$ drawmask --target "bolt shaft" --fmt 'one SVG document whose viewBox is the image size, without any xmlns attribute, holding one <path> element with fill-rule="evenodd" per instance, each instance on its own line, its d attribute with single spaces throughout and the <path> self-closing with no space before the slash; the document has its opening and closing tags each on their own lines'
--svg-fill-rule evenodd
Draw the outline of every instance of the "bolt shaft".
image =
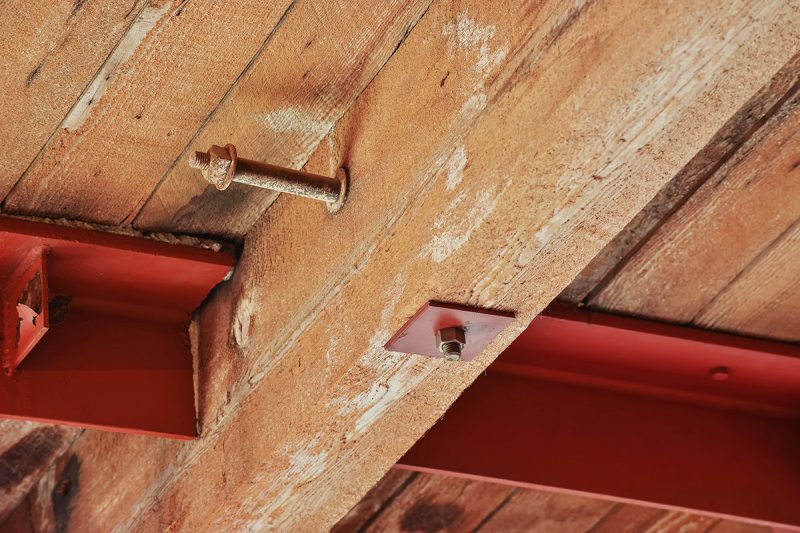
<svg viewBox="0 0 800 533">
<path fill-rule="evenodd" d="M 232 180 L 235 182 L 271 190 L 295 195 L 330 203 L 336 202 L 339 197 L 342 185 L 339 180 L 319 175 L 240 158 L 237 162 L 236 172 Z"/>
<path fill-rule="evenodd" d="M 267 189 L 282 193 L 286 193 L 325 202 L 330 212 L 336 212 L 343 206 L 347 193 L 348 177 L 344 169 L 339 169 L 335 178 L 315 174 L 246 159 L 238 158 L 235 146 L 229 144 L 224 147 L 214 145 L 206 152 L 195 152 L 189 156 L 189 166 L 200 170 L 205 179 L 220 190 L 225 190 L 231 182 Z"/>
<path fill-rule="evenodd" d="M 443 354 L 445 359 L 449 361 L 457 361 L 461 359 L 461 350 L 462 348 L 460 343 L 455 341 L 445 342 L 441 344 L 441 350 Z"/>
</svg>

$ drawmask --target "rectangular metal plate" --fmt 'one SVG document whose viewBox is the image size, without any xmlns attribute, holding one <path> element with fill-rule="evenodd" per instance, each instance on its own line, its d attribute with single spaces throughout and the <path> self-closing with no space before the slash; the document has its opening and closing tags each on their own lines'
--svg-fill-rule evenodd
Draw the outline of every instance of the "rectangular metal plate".
<svg viewBox="0 0 800 533">
<path fill-rule="evenodd" d="M 435 302 L 428 302 L 395 334 L 385 346 L 385 349 L 397 352 L 410 353 L 435 357 L 443 357 L 436 343 L 436 334 L 441 329 L 449 327 L 464 327 L 466 334 L 466 344 L 462 351 L 462 361 L 469 361 L 477 355 L 515 318 L 513 313 Z"/>
</svg>

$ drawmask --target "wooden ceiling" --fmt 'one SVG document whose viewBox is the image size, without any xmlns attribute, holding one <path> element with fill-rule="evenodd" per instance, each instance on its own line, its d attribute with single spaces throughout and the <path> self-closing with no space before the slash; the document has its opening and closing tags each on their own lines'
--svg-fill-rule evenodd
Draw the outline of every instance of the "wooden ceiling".
<svg viewBox="0 0 800 533">
<path fill-rule="evenodd" d="M 375 533 L 387 531 L 426 533 L 448 532 L 517 533 L 687 533 L 770 533 L 773 528 L 681 512 L 542 490 L 516 488 L 505 485 L 393 469 L 346 515 L 331 529 L 331 533 Z"/>
<path fill-rule="evenodd" d="M 790 342 L 800 342 L 800 82 L 800 60 L 796 58 L 718 133 L 715 137 L 583 271 L 560 296 L 560 300 L 600 310 Z"/>
<path fill-rule="evenodd" d="M 0 21 L 0 138 L 5 149 L 0 181 L 2 213 L 68 219 L 99 224 L 245 240 L 243 260 L 234 280 L 222 287 L 201 317 L 200 422 L 205 435 L 197 446 L 4 421 L 0 438 L 0 523 L 8 516 L 49 527 L 90 524 L 92 530 L 208 527 L 210 517 L 226 516 L 223 525 L 289 524 L 312 494 L 314 524 L 329 524 L 349 508 L 498 352 L 489 353 L 473 367 L 444 375 L 431 362 L 400 362 L 388 369 L 380 342 L 430 297 L 517 310 L 520 318 L 504 343 L 573 279 L 560 298 L 576 305 L 798 342 L 800 178 L 797 2 L 744 1 L 732 5 L 617 1 L 577 2 L 519 1 L 491 7 L 478 0 L 330 3 L 310 1 L 80 0 L 44 4 L 10 0 Z M 297 201 L 236 185 L 220 194 L 184 164 L 188 152 L 233 142 L 241 156 L 328 174 L 345 164 L 355 179 L 351 203 L 337 219 Z M 336 461 L 337 477 L 313 470 L 318 458 Z M 341 406 L 341 398 L 362 399 L 351 412 Z M 302 450 L 289 459 L 275 453 L 285 449 Z M 369 438 L 352 429 L 367 425 Z"/>
</svg>

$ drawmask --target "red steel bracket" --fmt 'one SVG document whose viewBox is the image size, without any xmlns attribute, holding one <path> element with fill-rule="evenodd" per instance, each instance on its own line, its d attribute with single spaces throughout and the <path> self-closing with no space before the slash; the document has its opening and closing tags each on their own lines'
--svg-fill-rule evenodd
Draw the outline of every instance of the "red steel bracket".
<svg viewBox="0 0 800 533">
<path fill-rule="evenodd" d="M 657 505 L 747 519 L 800 529 L 800 346 L 765 341 L 554 306 L 530 326 L 449 409 L 440 421 L 400 460 L 399 467 L 526 486 L 594 494 L 622 501 L 639 501 Z"/>
<path fill-rule="evenodd" d="M 234 259 L 226 253 L 76 228 L 63 227 L 0 216 L 0 286 L 2 366 L 6 374 L 0 376 L 0 416 L 178 438 L 192 438 L 197 436 L 193 378 L 193 364 L 188 335 L 190 317 L 212 288 L 230 273 Z"/>
<path fill-rule="evenodd" d="M 46 262 L 47 246 L 36 246 L 27 253 L 0 288 L 0 364 L 5 374 L 10 375 L 49 329 L 48 296 Z"/>
</svg>

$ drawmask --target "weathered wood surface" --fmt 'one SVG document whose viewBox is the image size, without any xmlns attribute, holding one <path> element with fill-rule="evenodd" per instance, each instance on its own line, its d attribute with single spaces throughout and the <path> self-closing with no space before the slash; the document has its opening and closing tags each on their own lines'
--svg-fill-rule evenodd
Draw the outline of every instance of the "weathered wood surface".
<svg viewBox="0 0 800 533">
<path fill-rule="evenodd" d="M 220 289 L 200 319 L 202 440 L 187 445 L 88 432 L 75 446 L 84 481 L 71 506 L 71 524 L 83 530 L 257 530 L 269 527 L 321 530 L 334 523 L 441 414 L 456 396 L 656 193 L 772 75 L 791 59 L 800 42 L 798 4 L 782 2 L 678 3 L 612 1 L 566 6 L 561 2 L 488 6 L 478 2 L 435 2 L 393 56 L 313 155 L 308 168 L 324 172 L 332 158 L 348 165 L 354 180 L 351 201 L 337 217 L 304 200 L 281 196 L 247 236 L 244 255 L 233 281 Z M 385 353 L 381 344 L 425 301 L 432 298 L 516 310 L 520 318 L 471 365 L 447 365 L 436 360 Z"/>
<path fill-rule="evenodd" d="M 2 4 L 3 14 L 0 19 L 0 92 L 3 101 L 0 107 L 0 143 L 3 147 L 3 162 L 0 166 L 0 199 L 4 198 L 49 139 L 121 37 L 136 19 L 146 0 L 86 0 L 71 2 L 30 2 L 26 0 L 13 0 Z"/>
<path fill-rule="evenodd" d="M 314 1 L 297 1 L 264 50 L 180 156 L 134 220 L 136 228 L 218 235 L 240 239 L 277 196 L 273 193 L 233 183 L 224 193 L 217 190 L 186 164 L 187 155 L 195 150 L 205 151 L 213 144 L 234 143 L 240 156 L 298 169 L 306 163 L 319 144 L 398 47 L 430 4 L 430 0 L 394 1 L 389 2 L 353 1 L 342 4 Z M 339 163 L 333 159 L 323 171 L 334 176 Z"/>
<path fill-rule="evenodd" d="M 393 469 L 376 484 L 365 499 L 332 528 L 331 532 L 348 533 L 375 531 L 400 531 L 432 533 L 454 531 L 486 532 L 491 531 L 511 532 L 515 531 L 576 533 L 770 533 L 770 527 L 657 508 L 609 501 L 587 497 L 533 489 L 513 488 L 488 482 L 472 481 L 429 474 L 413 474 L 413 482 L 404 484 L 397 488 L 398 472 L 409 473 Z M 372 513 L 366 513 L 362 504 L 368 502 Z M 507 495 L 498 502 L 497 495 Z M 473 517 L 484 517 L 476 523 Z"/>
<path fill-rule="evenodd" d="M 0 530 L 3 530 L 2 524 L 11 519 L 17 508 L 51 468 L 56 460 L 70 447 L 79 433 L 78 429 L 59 426 L 52 426 L 28 422 L 0 420 Z M 6 527 L 4 531 L 12 531 Z"/>
<path fill-rule="evenodd" d="M 201 125 L 254 57 L 268 42 L 274 28 L 290 5 L 290 0 L 271 2 L 241 0 L 221 5 L 210 0 L 156 0 L 147 5 L 107 59 L 63 121 L 58 130 L 5 199 L 4 210 L 14 213 L 70 218 L 105 224 L 120 224 L 137 211 Z"/>
<path fill-rule="evenodd" d="M 704 327 L 730 330 L 742 333 L 794 342 L 800 341 L 800 212 L 798 220 L 773 242 L 704 308 L 695 319 L 695 323 Z"/>
<path fill-rule="evenodd" d="M 393 504 L 395 498 L 405 490 L 406 486 L 419 475 L 410 471 L 392 468 L 343 518 L 331 529 L 331 533 L 348 533 L 356 531 L 362 531 L 374 522 L 384 509 Z"/>
<path fill-rule="evenodd" d="M 65 531 L 70 521 L 70 509 L 71 501 L 80 488 L 78 476 L 80 465 L 76 457 L 69 453 L 65 453 L 50 465 L 22 502 L 4 522 L 0 523 L 0 533 L 60 533 Z"/>
<path fill-rule="evenodd" d="M 785 103 L 796 93 L 800 84 L 800 53 L 798 53 L 775 77 L 720 129 L 714 137 L 653 199 L 590 263 L 558 298 L 563 301 L 575 304 L 595 305 L 594 297 L 603 290 L 606 286 L 665 220 L 674 215 L 696 191 L 738 153 L 749 150 L 752 146 L 744 146 L 759 130 L 763 131 L 769 126 L 768 121 L 777 114 L 785 111 Z M 738 244 L 734 241 L 725 241 L 725 244 L 735 248 Z M 785 209 L 783 204 L 773 206 L 776 210 Z M 722 241 L 712 239 L 711 243 Z"/>
<path fill-rule="evenodd" d="M 442 476 L 432 476 L 422 475 L 415 478 L 373 522 L 364 526 L 363 531 L 374 533 L 389 531 L 425 531 L 436 530 L 459 531 L 474 531 L 490 518 L 490 513 L 512 496 L 513 488 L 508 486 L 484 483 Z"/>
<path fill-rule="evenodd" d="M 792 231 L 800 217 L 800 186 L 798 162 L 800 158 L 800 92 L 796 83 L 787 102 L 671 217 L 664 222 L 597 295 L 589 303 L 603 309 L 772 337 L 787 340 L 799 340 L 796 317 L 781 320 L 779 315 L 760 316 L 760 312 L 794 285 L 800 273 L 800 264 L 793 260 L 798 252 Z"/>
</svg>

